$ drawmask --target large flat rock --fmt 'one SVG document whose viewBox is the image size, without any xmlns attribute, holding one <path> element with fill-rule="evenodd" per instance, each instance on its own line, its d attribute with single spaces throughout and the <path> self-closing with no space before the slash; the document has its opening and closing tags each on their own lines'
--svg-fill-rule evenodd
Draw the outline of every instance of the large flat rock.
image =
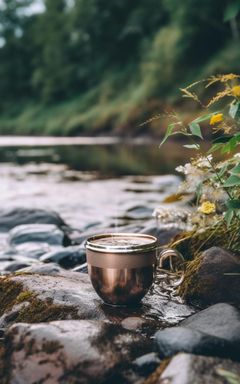
<svg viewBox="0 0 240 384">
<path fill-rule="evenodd" d="M 120 326 L 99 321 L 83 320 L 70 320 L 66 321 L 58 321 L 47 323 L 41 323 L 32 325 L 20 323 L 12 326 L 8 331 L 6 338 L 6 348 L 8 352 L 4 357 L 5 370 L 8 370 L 7 383 L 12 384 L 34 384 L 39 383 L 50 384 L 57 383 L 61 384 L 72 383 L 85 384 L 119 382 L 124 383 L 135 382 L 136 378 L 127 378 L 126 370 L 131 366 L 131 361 L 141 354 L 151 351 L 151 344 L 148 339 L 138 334 L 127 331 Z"/>
<path fill-rule="evenodd" d="M 0 298 L 1 302 L 0 313 L 0 327 L 6 327 L 16 322 L 22 321 L 27 322 L 34 322 L 64 319 L 82 319 L 109 320 L 112 322 L 120 322 L 128 317 L 140 318 L 143 319 L 142 323 L 151 325 L 152 331 L 164 326 L 175 324 L 192 313 L 192 309 L 180 302 L 175 298 L 172 299 L 168 294 L 161 289 L 157 280 L 140 305 L 136 307 L 113 307 L 104 304 L 95 292 L 92 286 L 88 275 L 84 273 L 66 271 L 60 268 L 49 275 L 51 268 L 47 271 L 44 265 L 43 270 L 41 274 L 41 267 L 39 266 L 36 273 L 19 273 L 5 277 L 0 279 Z"/>
</svg>

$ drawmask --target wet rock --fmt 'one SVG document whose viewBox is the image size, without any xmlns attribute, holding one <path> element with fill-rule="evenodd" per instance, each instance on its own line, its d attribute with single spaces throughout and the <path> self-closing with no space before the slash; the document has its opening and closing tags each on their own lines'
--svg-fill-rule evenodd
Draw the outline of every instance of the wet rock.
<svg viewBox="0 0 240 384">
<path fill-rule="evenodd" d="M 6 271 L 11 272 L 15 272 L 23 268 L 25 268 L 31 266 L 31 264 L 29 263 L 19 262 L 15 261 L 17 262 L 11 262 L 8 266 L 3 269 Z"/>
<path fill-rule="evenodd" d="M 221 357 L 226 357 L 240 360 L 240 311 L 230 305 L 224 303 L 215 305 L 192 316 L 182 322 L 180 327 L 171 328 L 158 331 L 155 335 L 155 337 L 158 349 L 161 356 L 168 357 L 180 352 L 184 352 L 205 355 Z"/>
<path fill-rule="evenodd" d="M 198 356 L 190 354 L 181 353 L 174 357 L 163 372 L 161 376 L 157 382 L 173 384 L 201 384 L 205 383 L 210 384 L 225 384 L 230 381 L 226 380 L 227 373 L 231 373 L 235 377 L 235 381 L 231 381 L 238 383 L 240 376 L 240 364 L 230 360 L 210 357 Z"/>
<path fill-rule="evenodd" d="M 214 305 L 191 316 L 187 319 L 182 322 L 181 325 L 193 329 L 204 332 L 217 337 L 221 337 L 227 340 L 240 345 L 240 311 L 232 305 L 225 303 L 220 303 Z"/>
<path fill-rule="evenodd" d="M 147 219 L 152 216 L 153 210 L 153 209 L 146 206 L 137 205 L 129 208 L 127 210 L 124 216 L 125 218 L 133 220 L 143 219 Z"/>
<path fill-rule="evenodd" d="M 39 259 L 40 257 L 41 256 L 49 252 L 50 252 L 51 248 L 49 244 L 41 242 L 33 242 L 29 241 L 31 242 L 25 242 L 15 246 L 14 249 L 18 254 L 23 255 L 26 257 L 34 258 L 35 259 Z"/>
<path fill-rule="evenodd" d="M 73 269 L 74 272 L 77 272 L 86 273 L 87 275 L 88 271 L 88 267 L 87 263 L 85 263 L 81 265 L 74 268 Z"/>
<path fill-rule="evenodd" d="M 141 351 L 146 353 L 151 351 L 152 346 L 149 340 L 140 335 L 131 333 L 116 325 L 100 322 L 84 320 L 78 321 L 57 321 L 46 324 L 42 323 L 33 325 L 29 324 L 16 324 L 9 329 L 6 336 L 6 347 L 9 352 L 5 357 L 4 363 L 6 367 L 12 366 L 9 382 L 14 383 L 24 383 L 33 384 L 37 382 L 48 383 L 57 383 L 61 384 L 70 383 L 81 383 L 83 384 L 123 382 L 127 384 L 131 382 L 124 375 L 122 368 L 128 368 L 132 359 L 137 357 Z"/>
<path fill-rule="evenodd" d="M 124 329 L 131 330 L 137 330 L 141 329 L 144 323 L 144 320 L 142 318 L 138 317 L 126 317 L 121 323 L 121 324 Z"/>
<path fill-rule="evenodd" d="M 29 225 L 21 225 L 16 227 L 9 232 L 9 245 L 13 246 L 27 242 L 42 242 L 51 245 L 59 246 L 63 244 L 64 240 L 64 234 L 57 226 L 49 224 L 31 224 Z"/>
<path fill-rule="evenodd" d="M 225 250 L 219 247 L 212 247 L 202 253 L 200 257 L 188 263 L 185 279 L 180 289 L 180 294 L 189 302 L 203 305 L 224 302 L 234 303 L 238 305 L 240 304 L 240 276 L 235 274 L 240 274 L 240 258 Z"/>
<path fill-rule="evenodd" d="M 64 273 L 64 269 L 54 263 L 49 263 L 47 264 L 35 264 L 28 267 L 22 269 L 21 271 L 23 272 L 30 273 L 34 273 L 52 276 L 60 275 Z"/>
<path fill-rule="evenodd" d="M 141 375 L 146 376 L 153 372 L 158 366 L 160 364 L 160 360 L 157 354 L 158 353 L 152 352 L 150 353 L 149 353 L 139 357 L 133 361 L 133 366 L 134 364 L 135 368 Z"/>
<path fill-rule="evenodd" d="M 203 332 L 179 326 L 181 327 L 165 329 L 156 333 L 155 337 L 159 353 L 161 357 L 169 357 L 174 355 L 179 352 L 185 352 L 189 353 L 205 355 L 209 356 L 228 357 L 236 357 L 236 354 L 234 350 L 234 344 L 231 343 L 219 337 L 212 336 Z"/>
<path fill-rule="evenodd" d="M 149 234 L 147 235 L 155 236 L 158 240 L 160 246 L 162 246 L 170 243 L 173 239 L 176 236 L 182 232 L 182 229 L 175 227 L 163 228 L 159 228 L 155 225 L 151 225 L 144 228 L 140 231 L 140 233 Z"/>
<path fill-rule="evenodd" d="M 86 260 L 86 251 L 85 249 L 78 246 L 71 246 L 73 247 L 68 247 L 53 251 L 41 256 L 40 260 L 45 263 L 52 262 L 56 263 L 63 267 L 67 269 L 69 268 L 73 268 L 75 266 L 79 264 L 83 264 Z"/>
<path fill-rule="evenodd" d="M 30 224 L 50 224 L 58 226 L 56 227 L 61 227 L 65 225 L 64 221 L 61 218 L 58 214 L 54 212 L 41 209 L 16 208 L 13 209 L 0 210 L 0 232 L 7 232 L 16 226 Z"/>
<path fill-rule="evenodd" d="M 29 267 L 30 271 L 25 269 L 23 273 L 9 276 L 0 279 L 0 298 L 1 302 L 0 311 L 0 326 L 6 327 L 15 322 L 33 322 L 48 321 L 62 319 L 81 319 L 108 320 L 112 322 L 120 324 L 125 318 L 140 318 L 144 332 L 152 335 L 161 326 L 165 325 L 176 324 L 181 320 L 192 313 L 192 309 L 176 300 L 172 301 L 165 293 L 161 294 L 158 281 L 153 286 L 150 291 L 138 306 L 134 307 L 112 307 L 103 303 L 94 290 L 87 274 L 63 270 L 59 271 L 44 271 L 41 266 L 35 266 Z M 18 303 L 27 305 L 17 313 L 16 307 Z M 10 322 L 6 321 L 6 315 L 11 318 Z M 51 269 L 56 267 L 51 264 Z M 14 311 L 14 317 L 10 316 Z M 45 267 L 50 266 L 46 263 Z"/>
<path fill-rule="evenodd" d="M 4 300 L 4 304 L 0 309 L 0 323 L 4 327 L 9 325 L 6 321 L 6 313 L 8 318 L 12 319 L 11 313 L 15 313 L 14 318 L 14 322 L 36 322 L 61 319 L 106 319 L 104 312 L 100 305 L 101 303 L 91 285 L 88 275 L 79 273 L 70 272 L 63 270 L 61 274 L 56 273 L 46 274 L 40 268 L 40 273 L 25 273 L 16 275 L 12 275 L 0 280 L 0 299 Z M 27 305 L 16 314 L 16 305 L 20 302 Z"/>
</svg>

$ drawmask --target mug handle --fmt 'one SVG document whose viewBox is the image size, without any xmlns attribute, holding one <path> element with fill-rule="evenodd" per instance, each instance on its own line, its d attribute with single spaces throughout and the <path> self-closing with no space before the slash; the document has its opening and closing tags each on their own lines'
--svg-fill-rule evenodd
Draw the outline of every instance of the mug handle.
<svg viewBox="0 0 240 384">
<path fill-rule="evenodd" d="M 176 258 L 181 261 L 181 263 L 183 266 L 181 277 L 175 282 L 172 284 L 176 287 L 178 287 L 183 282 L 185 275 L 185 269 L 184 265 L 185 261 L 184 258 L 180 252 L 176 250 L 167 248 L 161 251 L 159 257 L 159 268 L 167 274 L 171 276 L 175 276 L 178 271 L 175 271 L 174 269 L 173 260 L 171 259 Z M 170 269 L 170 271 L 167 270 L 163 268 L 163 262 L 168 259 L 169 259 Z"/>
</svg>

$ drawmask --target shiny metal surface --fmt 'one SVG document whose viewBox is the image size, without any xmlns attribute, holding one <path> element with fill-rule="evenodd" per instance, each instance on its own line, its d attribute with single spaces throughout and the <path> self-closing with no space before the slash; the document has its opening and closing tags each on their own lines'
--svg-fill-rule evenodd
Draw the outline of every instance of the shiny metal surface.
<svg viewBox="0 0 240 384">
<path fill-rule="evenodd" d="M 157 238 L 153 236 L 149 235 L 132 233 L 108 233 L 106 234 L 101 234 L 93 236 L 88 239 L 86 244 L 86 248 L 95 251 L 100 252 L 121 253 L 147 252 L 150 250 L 154 250 L 157 245 Z"/>
<path fill-rule="evenodd" d="M 157 239 L 152 236 L 141 234 L 112 234 L 107 234 L 99 235 L 89 238 L 86 245 L 88 270 L 91 281 L 94 288 L 98 295 L 102 298 L 104 302 L 113 305 L 124 305 L 137 303 L 143 298 L 153 283 L 154 276 L 158 258 L 160 261 L 160 266 L 169 257 L 170 266 L 170 270 L 174 270 L 172 258 L 175 258 L 182 263 L 183 257 L 174 250 L 163 250 L 157 259 Z"/>
<path fill-rule="evenodd" d="M 88 264 L 88 269 L 92 284 L 97 293 L 104 302 L 113 305 L 124 305 L 137 303 L 143 298 L 151 286 L 153 282 L 154 270 L 154 266 L 148 266 L 140 268 L 126 269 L 128 268 L 122 269 L 102 268 L 91 266 L 93 265 Z"/>
</svg>

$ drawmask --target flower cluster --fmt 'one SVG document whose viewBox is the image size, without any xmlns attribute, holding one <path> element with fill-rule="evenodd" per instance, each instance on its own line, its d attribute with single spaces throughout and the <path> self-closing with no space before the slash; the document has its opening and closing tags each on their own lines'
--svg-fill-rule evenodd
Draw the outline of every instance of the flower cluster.
<svg viewBox="0 0 240 384">
<path fill-rule="evenodd" d="M 240 218 L 240 155 L 235 153 L 240 144 L 240 85 L 239 83 L 240 75 L 230 74 L 213 76 L 206 80 L 196 82 L 182 90 L 184 97 L 191 98 L 202 106 L 208 112 L 197 117 L 187 124 L 183 122 L 173 114 L 172 123 L 169 125 L 164 138 L 162 144 L 171 136 L 177 134 L 183 134 L 190 142 L 184 145 L 185 148 L 193 149 L 197 152 L 197 156 L 189 162 L 183 166 L 179 166 L 175 169 L 184 175 L 184 180 L 179 189 L 179 194 L 191 194 L 195 196 L 196 208 L 191 216 L 192 225 L 209 225 L 216 222 L 223 217 L 229 226 L 233 218 Z M 204 105 L 193 88 L 204 82 L 206 83 L 206 88 L 214 85 L 218 87 L 215 95 Z M 212 130 L 213 140 L 208 143 L 210 147 L 206 150 L 206 141 L 204 141 L 204 126 L 202 126 L 207 124 Z M 221 111 L 212 111 L 212 107 L 221 100 Z M 230 100 L 225 107 L 222 107 L 224 100 Z M 219 161 L 222 158 L 227 155 L 227 159 Z"/>
</svg>

